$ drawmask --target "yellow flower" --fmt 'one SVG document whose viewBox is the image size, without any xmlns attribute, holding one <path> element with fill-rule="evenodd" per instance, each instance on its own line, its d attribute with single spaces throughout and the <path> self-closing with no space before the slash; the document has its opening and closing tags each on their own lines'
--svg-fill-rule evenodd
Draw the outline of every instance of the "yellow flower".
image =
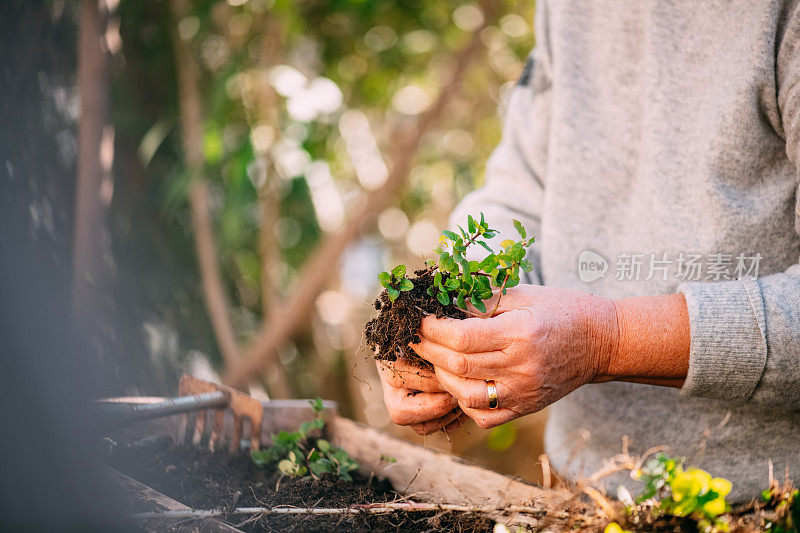
<svg viewBox="0 0 800 533">
<path fill-rule="evenodd" d="M 692 478 L 700 488 L 700 492 L 702 493 L 706 492 L 709 488 L 712 478 L 710 474 L 704 470 L 692 468 L 688 472 Z"/>
<path fill-rule="evenodd" d="M 692 497 L 702 494 L 708 491 L 712 479 L 709 473 L 699 469 L 693 468 L 683 472 L 678 473 L 671 483 L 673 498 L 678 493 Z"/>
<path fill-rule="evenodd" d="M 729 480 L 722 478 L 713 478 L 710 483 L 710 489 L 716 492 L 720 497 L 724 497 L 728 495 L 732 488 L 732 484 Z"/>
<path fill-rule="evenodd" d="M 623 529 L 615 522 L 611 522 L 605 527 L 604 532 L 605 533 L 624 533 Z"/>
<path fill-rule="evenodd" d="M 703 511 L 710 516 L 715 517 L 719 515 L 724 513 L 726 509 L 726 503 L 724 498 L 720 497 L 707 502 L 703 506 Z"/>
</svg>

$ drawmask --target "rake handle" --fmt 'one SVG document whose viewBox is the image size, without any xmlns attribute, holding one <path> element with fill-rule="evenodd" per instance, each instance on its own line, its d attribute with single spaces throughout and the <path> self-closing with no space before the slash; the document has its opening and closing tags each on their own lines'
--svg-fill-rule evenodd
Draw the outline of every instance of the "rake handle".
<svg viewBox="0 0 800 533">
<path fill-rule="evenodd" d="M 214 408 L 225 408 L 229 402 L 229 396 L 223 391 L 214 392 L 170 398 L 156 403 L 143 403 L 104 401 L 94 402 L 93 408 L 104 426 L 110 426 L 123 427 L 139 421 Z"/>
</svg>

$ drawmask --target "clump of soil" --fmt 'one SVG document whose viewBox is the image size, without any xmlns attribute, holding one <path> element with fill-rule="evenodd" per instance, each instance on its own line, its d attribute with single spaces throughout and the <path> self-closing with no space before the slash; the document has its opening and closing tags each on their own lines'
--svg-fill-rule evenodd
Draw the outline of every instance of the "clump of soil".
<svg viewBox="0 0 800 533">
<path fill-rule="evenodd" d="M 299 479 L 282 476 L 274 466 L 258 468 L 245 453 L 232 455 L 225 451 L 211 452 L 204 448 L 174 445 L 169 437 L 116 448 L 109 460 L 111 465 L 131 477 L 176 500 L 196 509 L 225 509 L 231 507 L 269 507 L 282 506 L 335 508 L 358 504 L 378 503 L 396 500 L 399 496 L 387 481 L 354 473 L 352 482 L 342 480 L 331 474 L 325 474 L 318 479 L 309 478 Z M 321 516 L 299 514 L 289 515 L 269 514 L 253 520 L 247 515 L 229 516 L 226 521 L 243 530 L 251 532 L 296 531 L 490 531 L 493 524 L 490 520 L 468 513 L 397 513 L 381 515 L 365 515 Z M 131 513 L 147 510 L 133 505 Z"/>
<path fill-rule="evenodd" d="M 390 361 L 400 358 L 419 368 L 430 369 L 432 365 L 417 355 L 409 345 L 421 342 L 418 335 L 423 317 L 432 314 L 438 318 L 447 317 L 461 319 L 469 317 L 466 313 L 452 304 L 445 306 L 435 297 L 429 296 L 426 291 L 433 283 L 435 267 L 414 271 L 415 276 L 410 278 L 414 285 L 412 290 L 401 293 L 395 301 L 391 302 L 385 289 L 374 302 L 375 309 L 379 311 L 378 316 L 365 324 L 366 343 L 372 349 L 376 359 Z M 443 282 L 447 280 L 447 275 L 444 275 Z"/>
</svg>

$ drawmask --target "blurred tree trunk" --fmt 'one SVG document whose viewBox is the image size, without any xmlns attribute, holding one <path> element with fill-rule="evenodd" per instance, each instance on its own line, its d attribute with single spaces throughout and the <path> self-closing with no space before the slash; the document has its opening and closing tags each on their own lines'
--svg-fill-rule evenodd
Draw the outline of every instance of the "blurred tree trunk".
<svg viewBox="0 0 800 533">
<path fill-rule="evenodd" d="M 259 189 L 259 249 L 261 268 L 260 291 L 261 296 L 262 320 L 269 320 L 272 314 L 279 311 L 278 306 L 280 301 L 279 282 L 276 276 L 280 259 L 280 251 L 274 230 L 281 213 L 281 204 L 276 180 L 276 170 L 267 152 L 255 156 L 260 159 L 261 170 L 264 174 Z M 265 26 L 265 30 L 258 67 L 266 69 L 279 63 L 284 44 L 284 33 L 281 22 L 276 16 L 267 16 Z M 292 384 L 285 368 L 278 358 L 274 358 L 264 366 L 263 378 L 272 397 L 279 398 L 289 398 L 295 396 Z M 278 128 L 278 95 L 271 86 L 264 84 L 258 96 L 258 123 L 270 125 L 275 132 Z"/>
<path fill-rule="evenodd" d="M 110 295 L 112 263 L 110 239 L 108 227 L 108 210 L 113 192 L 112 168 L 114 153 L 114 134 L 110 122 L 110 92 L 109 81 L 110 55 L 105 42 L 108 14 L 98 0 L 82 0 L 80 6 L 80 24 L 78 50 L 78 69 L 77 82 L 80 101 L 80 114 L 78 132 L 77 177 L 75 196 L 72 301 L 73 320 L 80 333 L 91 337 L 101 359 L 105 357 L 111 337 L 110 313 L 114 310 Z"/>
<path fill-rule="evenodd" d="M 237 387 L 244 387 L 275 357 L 280 346 L 295 334 L 313 310 L 316 300 L 333 274 L 342 254 L 347 247 L 361 232 L 363 226 L 396 200 L 408 176 L 413 158 L 423 136 L 437 125 L 442 118 L 444 109 L 459 88 L 464 72 L 480 48 L 480 29 L 478 29 L 470 42 L 455 58 L 451 79 L 441 91 L 436 101 L 419 119 L 414 127 L 404 128 L 393 136 L 395 151 L 392 158 L 393 162 L 387 180 L 382 187 L 365 195 L 354 213 L 340 230 L 322 241 L 304 265 L 297 278 L 297 286 L 281 313 L 273 313 L 246 349 L 246 357 L 228 371 L 224 379 L 227 384 Z M 493 2 L 485 2 L 484 9 L 488 21 L 493 6 Z"/>
<path fill-rule="evenodd" d="M 178 76 L 179 103 L 181 118 L 183 144 L 187 166 L 191 175 L 190 195 L 189 199 L 195 233 L 195 241 L 204 296 L 215 337 L 226 367 L 230 367 L 238 362 L 240 354 L 235 332 L 230 317 L 228 301 L 217 261 L 217 252 L 212 223 L 208 208 L 208 187 L 204 175 L 205 158 L 203 140 L 202 103 L 199 85 L 199 71 L 189 42 L 183 40 L 177 30 L 177 23 L 190 12 L 187 0 L 171 0 L 170 5 L 174 17 L 173 32 L 173 44 Z"/>
</svg>

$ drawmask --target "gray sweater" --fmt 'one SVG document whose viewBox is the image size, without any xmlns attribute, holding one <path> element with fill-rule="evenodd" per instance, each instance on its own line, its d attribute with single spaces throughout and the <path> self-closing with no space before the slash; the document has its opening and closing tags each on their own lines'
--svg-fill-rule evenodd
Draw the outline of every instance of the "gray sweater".
<svg viewBox="0 0 800 533">
<path fill-rule="evenodd" d="M 584 386 L 552 406 L 545 439 L 550 459 L 561 474 L 574 477 L 598 470 L 603 460 L 621 452 L 623 435 L 628 436 L 632 453 L 667 444 L 674 454 L 692 456 L 691 462 L 734 483 L 733 499 L 748 499 L 767 486 L 769 460 L 780 480 L 788 465 L 795 480 L 800 479 L 800 263 L 800 9 L 797 2 L 774 0 L 596 0 L 538 0 L 536 22 L 537 45 L 507 107 L 503 138 L 487 165 L 485 185 L 465 198 L 452 215 L 454 224 L 482 210 L 490 222 L 512 236 L 511 217 L 519 218 L 536 236 L 534 283 L 588 291 L 613 298 L 683 292 L 689 307 L 692 355 L 688 377 L 682 390 L 623 383 Z M 611 491 L 622 481 L 636 490 L 637 484 L 619 477 L 608 481 Z M 698 444 L 706 429 L 712 430 L 700 455 Z"/>
</svg>

